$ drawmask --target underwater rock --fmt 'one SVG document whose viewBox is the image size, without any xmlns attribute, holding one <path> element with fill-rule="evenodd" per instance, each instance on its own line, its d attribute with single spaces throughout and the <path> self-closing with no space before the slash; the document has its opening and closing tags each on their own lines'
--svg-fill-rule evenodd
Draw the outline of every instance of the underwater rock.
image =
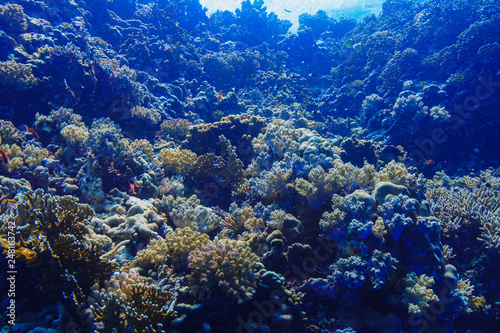
<svg viewBox="0 0 500 333">
<path fill-rule="evenodd" d="M 302 222 L 291 214 L 286 214 L 286 215 L 283 222 L 281 227 L 281 231 L 289 243 L 292 243 L 297 239 L 303 235 L 304 231 L 304 226 Z"/>
</svg>

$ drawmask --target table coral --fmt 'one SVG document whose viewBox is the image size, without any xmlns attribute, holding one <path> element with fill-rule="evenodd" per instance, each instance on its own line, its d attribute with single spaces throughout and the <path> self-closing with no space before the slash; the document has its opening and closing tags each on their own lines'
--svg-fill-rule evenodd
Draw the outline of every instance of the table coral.
<svg viewBox="0 0 500 333">
<path fill-rule="evenodd" d="M 260 261 L 259 257 L 252 253 L 249 247 L 244 243 L 232 240 L 217 240 L 213 243 L 210 243 L 196 248 L 189 253 L 189 268 L 193 271 L 187 277 L 191 287 L 190 293 L 200 299 L 214 297 L 218 290 L 227 297 L 241 303 L 252 298 L 255 288 L 254 275 Z"/>
</svg>

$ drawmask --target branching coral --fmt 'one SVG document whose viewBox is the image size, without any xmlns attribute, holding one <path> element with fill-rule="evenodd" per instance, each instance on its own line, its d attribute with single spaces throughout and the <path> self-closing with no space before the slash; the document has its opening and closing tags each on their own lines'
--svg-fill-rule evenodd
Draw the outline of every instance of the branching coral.
<svg viewBox="0 0 500 333">
<path fill-rule="evenodd" d="M 189 268 L 193 271 L 187 278 L 191 287 L 190 293 L 195 296 L 201 299 L 215 296 L 218 291 L 222 292 L 225 296 L 231 298 L 239 303 L 251 299 L 255 290 L 255 284 L 254 275 L 260 261 L 259 257 L 253 253 L 248 246 L 244 243 L 232 240 L 217 240 L 213 243 L 198 247 L 189 253 Z"/>
<path fill-rule="evenodd" d="M 254 208 L 248 206 L 240 208 L 234 203 L 233 203 L 230 208 L 231 215 L 229 215 L 222 220 L 221 226 L 229 229 L 235 233 L 240 233 L 245 231 L 252 232 L 258 232 L 264 229 L 264 220 L 255 216 Z"/>
<path fill-rule="evenodd" d="M 186 138 L 186 147 L 192 150 L 198 154 L 215 153 L 219 151 L 219 136 L 222 132 L 226 138 L 236 147 L 237 151 L 245 164 L 249 162 L 254 155 L 251 145 L 252 138 L 257 136 L 266 125 L 266 121 L 264 117 L 251 116 L 247 114 L 231 115 L 223 118 L 218 122 L 193 126 L 189 129 L 189 133 Z"/>
<path fill-rule="evenodd" d="M 91 237 L 88 225 L 94 213 L 90 206 L 78 203 L 78 199 L 70 196 L 61 197 L 45 194 L 40 189 L 31 194 L 27 192 L 17 206 L 18 214 L 16 218 L 18 226 L 16 236 L 19 242 L 16 247 L 16 255 L 19 259 L 27 261 L 32 268 L 39 270 L 40 284 L 43 291 L 49 294 L 54 293 L 60 293 L 66 297 L 71 297 L 78 302 L 83 302 L 84 294 L 94 282 L 103 281 L 115 266 L 109 261 L 103 260 L 99 257 L 106 252 L 103 245 Z"/>
<path fill-rule="evenodd" d="M 21 131 L 16 128 L 12 122 L 1 119 L 0 120 L 0 144 L 11 144 L 21 139 L 20 135 Z"/>
<path fill-rule="evenodd" d="M 282 166 L 277 163 L 270 169 L 272 170 L 262 172 L 259 178 L 254 178 L 248 179 L 253 192 L 257 195 L 266 199 L 279 199 L 285 197 L 288 193 L 288 185 L 292 174 L 292 170 L 286 169 Z"/>
<path fill-rule="evenodd" d="M 461 228 L 473 227 L 481 229 L 481 234 L 479 238 L 486 248 L 500 248 L 500 201 L 498 193 L 489 188 L 483 187 L 470 189 L 462 188 L 457 188 L 450 190 L 443 188 L 437 188 L 431 189 L 425 194 L 430 202 L 432 211 L 442 224 L 443 231 L 445 235 L 455 233 Z"/>
<path fill-rule="evenodd" d="M 98 295 L 101 299 L 98 304 L 91 305 L 91 308 L 94 319 L 103 328 L 103 332 L 112 332 L 118 329 L 122 331 L 128 330 L 132 328 L 132 332 L 136 333 L 145 332 L 163 332 L 162 328 L 165 328 L 176 315 L 174 308 L 177 297 L 177 290 L 167 290 L 155 285 L 149 285 L 142 283 L 135 283 L 130 286 L 130 290 L 126 298 L 121 297 L 112 291 L 108 292 L 102 292 Z"/>
<path fill-rule="evenodd" d="M 23 157 L 23 153 L 21 147 L 14 143 L 14 144 L 10 145 L 4 144 L 0 146 L 0 149 L 2 149 L 9 159 L 9 163 L 8 164 L 2 163 L 1 166 L 2 169 L 6 169 L 9 172 L 11 172 L 18 169 L 22 167 L 24 163 Z"/>
<path fill-rule="evenodd" d="M 159 123 L 161 119 L 161 115 L 159 111 L 157 109 L 153 108 L 149 108 L 138 106 L 134 106 L 131 111 L 132 118 L 135 118 L 141 122 L 142 122 L 149 126 L 153 126 Z"/>
<path fill-rule="evenodd" d="M 161 132 L 167 135 L 170 135 L 176 138 L 181 139 L 185 138 L 189 131 L 189 129 L 192 124 L 189 120 L 180 118 L 171 118 L 173 119 L 164 120 L 161 125 Z"/>
<path fill-rule="evenodd" d="M 409 186 L 409 180 L 411 176 L 410 172 L 408 171 L 404 164 L 395 162 L 396 161 L 391 161 L 378 172 L 376 177 L 377 181 L 382 181 L 391 182 L 395 184 L 400 185 Z"/>
<path fill-rule="evenodd" d="M 158 186 L 158 190 L 160 195 L 167 195 L 182 196 L 184 193 L 185 187 L 183 183 L 184 177 L 179 175 L 163 178 Z"/>
<path fill-rule="evenodd" d="M 126 150 L 122 153 L 124 158 L 130 158 L 132 155 L 136 159 L 143 159 L 146 161 L 151 161 L 154 156 L 154 152 L 152 144 L 148 140 L 142 139 L 138 139 L 140 140 L 135 140 L 129 143 L 123 142 Z"/>
<path fill-rule="evenodd" d="M 340 159 L 334 160 L 334 166 L 326 173 L 322 167 L 318 166 L 310 171 L 307 181 L 300 178 L 296 180 L 295 186 L 299 194 L 306 197 L 311 207 L 318 208 L 336 192 L 351 193 L 357 188 L 372 188 L 376 173 L 372 165 L 366 165 L 362 168 L 358 168 L 349 163 L 344 164 Z"/>
</svg>

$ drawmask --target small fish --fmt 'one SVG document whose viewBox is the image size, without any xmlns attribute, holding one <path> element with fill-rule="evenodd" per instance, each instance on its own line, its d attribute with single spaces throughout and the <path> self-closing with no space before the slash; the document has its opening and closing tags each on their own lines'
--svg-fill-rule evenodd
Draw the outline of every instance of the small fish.
<svg viewBox="0 0 500 333">
<path fill-rule="evenodd" d="M 426 165 L 434 165 L 436 164 L 435 161 L 431 160 L 433 159 L 427 159 L 429 160 L 425 160 L 423 164 Z"/>
<path fill-rule="evenodd" d="M 354 45 L 353 48 L 353 49 L 355 53 L 359 53 L 362 49 L 362 44 L 360 43 L 358 43 Z"/>
<path fill-rule="evenodd" d="M 352 47 L 354 42 L 353 39 L 347 39 L 344 43 L 344 47 L 346 48 L 350 48 Z"/>
<path fill-rule="evenodd" d="M 291 13 L 291 11 L 286 9 L 284 9 L 285 12 L 290 13 Z"/>
<path fill-rule="evenodd" d="M 0 153 L 1 159 L 5 164 L 8 164 L 9 163 L 9 159 L 7 155 L 3 149 L 0 149 Z"/>
<path fill-rule="evenodd" d="M 32 134 L 32 136 L 36 139 L 40 138 L 35 130 L 36 129 L 31 128 L 24 124 L 20 126 L 20 129 L 28 133 Z"/>
</svg>

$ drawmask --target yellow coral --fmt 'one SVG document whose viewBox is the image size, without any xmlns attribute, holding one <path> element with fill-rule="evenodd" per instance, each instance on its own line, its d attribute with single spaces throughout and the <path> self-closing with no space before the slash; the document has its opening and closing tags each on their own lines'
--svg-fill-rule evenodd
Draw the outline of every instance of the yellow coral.
<svg viewBox="0 0 500 333">
<path fill-rule="evenodd" d="M 8 88 L 12 88 L 16 89 L 20 91 L 26 90 L 36 85 L 38 82 L 32 73 L 32 69 L 31 66 L 24 64 L 11 60 L 4 62 L 0 61 L 0 86 Z"/>
<path fill-rule="evenodd" d="M 167 172 L 171 172 L 181 174 L 185 174 L 189 173 L 192 169 L 196 161 L 197 157 L 196 153 L 185 149 L 181 150 L 177 147 L 173 149 L 165 148 L 161 150 L 157 158 L 155 158 L 155 163 L 163 167 Z"/>
<path fill-rule="evenodd" d="M 49 156 L 49 152 L 47 149 L 43 148 L 44 149 L 37 147 L 38 146 L 31 144 L 27 144 L 23 151 L 25 157 L 25 161 L 31 169 L 42 164 L 44 158 L 46 158 Z"/>
<path fill-rule="evenodd" d="M 139 251 L 133 260 L 125 265 L 125 269 L 136 267 L 141 267 L 146 268 L 152 266 L 156 268 L 161 264 L 165 262 L 168 249 L 166 242 L 161 237 L 156 239 L 152 239 L 146 248 Z"/>
<path fill-rule="evenodd" d="M 422 311 L 429 307 L 429 302 L 434 301 L 439 301 L 438 297 L 431 288 L 426 288 L 433 285 L 435 281 L 434 281 L 433 277 L 429 277 L 424 274 L 422 274 L 419 278 L 414 272 L 410 272 L 404 279 L 406 288 L 403 294 L 403 304 L 408 305 L 408 312 L 411 314 L 416 314 L 418 315 L 422 313 Z"/>
<path fill-rule="evenodd" d="M 8 4 L 4 6 L 0 4 L 0 24 L 6 26 L 10 30 L 15 33 L 20 33 L 25 31 L 28 27 L 28 23 L 26 17 L 24 13 L 24 9 L 21 5 L 15 4 Z"/>
<path fill-rule="evenodd" d="M 71 124 L 66 126 L 60 132 L 63 137 L 66 141 L 66 143 L 70 146 L 76 146 L 78 143 L 83 141 L 87 139 L 89 135 L 88 129 L 85 125 L 81 126 L 73 125 L 75 124 Z"/>
<path fill-rule="evenodd" d="M 128 145 L 128 150 L 129 156 L 142 156 L 146 158 L 146 159 L 150 161 L 152 160 L 154 156 L 154 152 L 152 144 L 147 140 L 145 139 L 141 139 L 139 140 L 135 140 Z"/>
<path fill-rule="evenodd" d="M 6 168 L 9 173 L 20 168 L 24 163 L 23 158 L 23 154 L 22 150 L 18 145 L 14 144 L 10 145 L 5 144 L 1 146 L 0 147 L 5 153 L 8 157 L 9 159 L 9 163 L 7 164 L 2 164 L 2 168 Z"/>
<path fill-rule="evenodd" d="M 187 261 L 189 253 L 196 248 L 210 243 L 210 239 L 208 235 L 187 227 L 185 228 L 178 228 L 173 232 L 168 233 L 165 238 L 165 241 L 168 247 L 169 258 L 174 268 L 181 269 L 187 267 Z"/>
<path fill-rule="evenodd" d="M 187 227 L 185 228 L 178 228 L 174 231 L 169 232 L 164 238 L 152 239 L 146 248 L 138 252 L 134 260 L 127 264 L 125 268 L 140 267 L 147 268 L 152 266 L 156 269 L 160 265 L 168 262 L 176 271 L 181 271 L 187 267 L 187 260 L 189 252 L 197 247 L 210 243 L 210 239 L 208 235 L 202 233 Z"/>
<path fill-rule="evenodd" d="M 133 290 L 132 286 L 135 284 L 145 284 L 145 278 L 140 275 L 136 270 L 132 270 L 129 272 L 121 272 L 112 276 L 109 280 L 104 280 L 105 288 L 104 292 L 111 293 L 115 294 L 123 300 L 128 300 Z"/>
<path fill-rule="evenodd" d="M 377 181 L 386 181 L 394 183 L 398 185 L 402 185 L 407 186 L 409 185 L 410 174 L 403 163 L 398 163 L 394 161 L 390 161 L 382 170 L 380 170 L 376 176 Z"/>
<path fill-rule="evenodd" d="M 374 236 L 383 240 L 384 242 L 384 237 L 387 233 L 387 229 L 386 231 L 385 228 L 382 217 L 378 217 L 378 218 L 375 223 L 372 227 L 372 231 Z"/>
</svg>

